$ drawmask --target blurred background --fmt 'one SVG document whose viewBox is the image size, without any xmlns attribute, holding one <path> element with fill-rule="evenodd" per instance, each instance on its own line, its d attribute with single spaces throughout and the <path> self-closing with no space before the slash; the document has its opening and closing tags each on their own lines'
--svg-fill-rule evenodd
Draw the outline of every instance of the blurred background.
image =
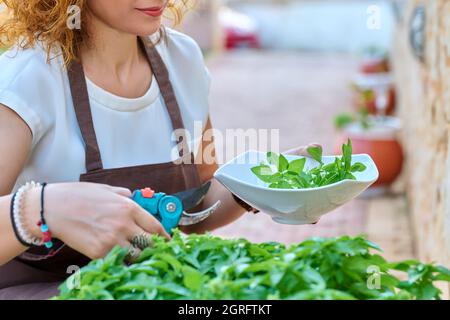
<svg viewBox="0 0 450 320">
<path fill-rule="evenodd" d="M 348 137 L 352 139 L 355 153 L 368 153 L 373 157 L 380 171 L 380 178 L 377 184 L 356 200 L 327 215 L 317 225 L 291 226 L 276 224 L 266 214 L 249 215 L 214 233 L 226 237 L 244 237 L 254 242 L 277 241 L 286 243 L 299 242 L 309 237 L 365 234 L 385 250 L 384 255 L 391 260 L 418 258 L 450 266 L 450 0 L 198 0 L 195 9 L 189 11 L 179 29 L 197 40 L 204 52 L 212 78 L 210 101 L 212 122 L 217 129 L 241 128 L 279 129 L 281 151 L 316 141 L 324 146 L 325 154 L 341 153 L 339 147 Z M 448 295 L 449 287 L 441 289 Z"/>
<path fill-rule="evenodd" d="M 228 237 L 244 237 L 257 242 L 264 241 L 298 242 L 308 237 L 365 234 L 383 247 L 388 258 L 396 260 L 416 257 L 450 266 L 450 164 L 449 160 L 450 110 L 450 1 L 446 0 L 227 0 L 205 0 L 198 3 L 196 10 L 189 13 L 180 29 L 195 38 L 203 48 L 213 81 L 211 91 L 211 115 L 214 126 L 219 129 L 236 128 L 257 128 L 280 129 L 280 146 L 283 150 L 314 141 L 323 144 L 326 154 L 340 153 L 338 146 L 349 137 L 353 139 L 355 153 L 370 153 L 380 170 L 380 179 L 375 186 L 358 199 L 326 216 L 315 226 L 288 226 L 276 224 L 265 214 L 249 215 L 215 233 Z"/>
</svg>

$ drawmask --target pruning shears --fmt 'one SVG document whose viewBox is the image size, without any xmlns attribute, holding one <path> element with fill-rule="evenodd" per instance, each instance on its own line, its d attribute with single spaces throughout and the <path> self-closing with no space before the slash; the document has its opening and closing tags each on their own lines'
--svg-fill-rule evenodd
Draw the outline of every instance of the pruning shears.
<svg viewBox="0 0 450 320">
<path fill-rule="evenodd" d="M 221 203 L 218 200 L 214 205 L 207 209 L 199 212 L 191 213 L 186 212 L 198 206 L 204 199 L 211 186 L 211 181 L 200 187 L 187 190 L 172 195 L 168 195 L 162 192 L 158 193 L 150 188 L 146 188 L 133 192 L 132 199 L 161 222 L 166 231 L 170 234 L 175 227 L 179 226 L 187 226 L 199 223 L 207 218 L 218 209 Z"/>
</svg>

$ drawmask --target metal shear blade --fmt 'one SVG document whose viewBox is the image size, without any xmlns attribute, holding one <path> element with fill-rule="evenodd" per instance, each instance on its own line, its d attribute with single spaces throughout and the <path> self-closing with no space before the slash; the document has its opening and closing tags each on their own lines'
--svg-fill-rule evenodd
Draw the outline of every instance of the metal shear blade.
<svg viewBox="0 0 450 320">
<path fill-rule="evenodd" d="M 188 190 L 184 191 L 174 194 L 173 195 L 181 200 L 183 204 L 183 209 L 186 211 L 190 210 L 194 208 L 200 204 L 203 201 L 211 186 L 211 182 L 210 181 L 201 186 L 201 187 Z"/>
<path fill-rule="evenodd" d="M 180 220 L 179 223 L 180 226 L 188 226 L 196 224 L 201 222 L 207 218 L 212 214 L 220 207 L 221 203 L 220 201 L 217 201 L 214 205 L 207 209 L 203 211 L 195 213 L 188 213 L 184 211 Z"/>
</svg>

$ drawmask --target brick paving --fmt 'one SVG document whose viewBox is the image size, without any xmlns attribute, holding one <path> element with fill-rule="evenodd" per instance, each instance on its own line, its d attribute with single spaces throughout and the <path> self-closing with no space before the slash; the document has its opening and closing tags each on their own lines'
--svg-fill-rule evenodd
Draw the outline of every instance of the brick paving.
<svg viewBox="0 0 450 320">
<path fill-rule="evenodd" d="M 213 124 L 219 130 L 230 128 L 259 128 L 280 129 L 280 148 L 284 150 L 314 141 L 323 144 L 326 155 L 332 153 L 336 133 L 333 127 L 333 119 L 336 114 L 351 109 L 352 96 L 349 84 L 357 66 L 357 61 L 354 57 L 337 54 L 327 54 L 287 52 L 241 51 L 230 53 L 226 53 L 208 58 L 208 64 L 213 80 L 211 91 L 211 116 Z M 392 197 L 370 198 L 365 197 L 359 198 L 323 217 L 317 225 L 297 226 L 280 225 L 274 222 L 266 214 L 247 215 L 234 223 L 214 233 L 226 237 L 243 237 L 255 242 L 276 241 L 287 243 L 299 242 L 314 235 L 327 237 L 347 234 L 351 235 L 366 234 L 384 248 L 386 256 L 395 260 L 414 257 L 413 239 L 404 200 L 401 196 Z"/>
</svg>

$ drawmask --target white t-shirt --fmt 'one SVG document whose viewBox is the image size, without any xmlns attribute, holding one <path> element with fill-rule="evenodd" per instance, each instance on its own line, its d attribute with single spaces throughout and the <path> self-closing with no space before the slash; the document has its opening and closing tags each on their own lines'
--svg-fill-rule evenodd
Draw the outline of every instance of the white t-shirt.
<svg viewBox="0 0 450 320">
<path fill-rule="evenodd" d="M 15 189 L 29 180 L 52 183 L 59 182 L 78 181 L 81 174 L 86 172 L 84 144 L 74 110 L 67 73 L 64 69 L 61 55 L 47 63 L 47 55 L 42 46 L 38 45 L 32 49 L 22 50 L 12 49 L 0 57 L 0 103 L 14 110 L 29 126 L 33 135 L 31 154 L 24 169 L 18 178 Z M 172 136 L 173 128 L 157 83 L 154 77 L 150 89 L 142 98 L 130 99 L 116 96 L 102 89 L 87 79 L 88 89 L 94 125 L 103 162 L 104 169 L 169 162 L 173 161 L 177 154 L 176 144 Z M 195 151 L 208 117 L 208 97 L 210 80 L 200 48 L 190 37 L 167 28 L 167 41 L 159 42 L 157 49 L 168 69 L 186 129 L 191 138 L 191 149 Z M 155 41 L 156 34 L 150 37 Z"/>
</svg>

